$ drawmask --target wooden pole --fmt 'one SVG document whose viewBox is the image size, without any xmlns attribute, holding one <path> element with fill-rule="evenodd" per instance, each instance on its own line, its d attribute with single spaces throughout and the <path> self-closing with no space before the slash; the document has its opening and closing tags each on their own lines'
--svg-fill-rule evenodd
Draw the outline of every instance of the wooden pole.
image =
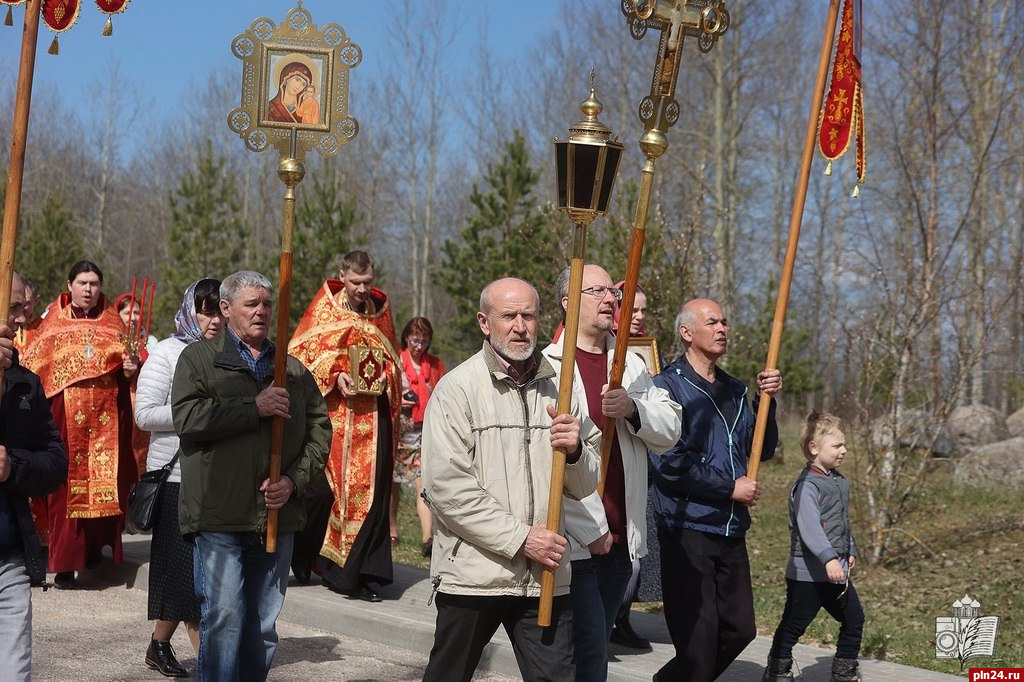
<svg viewBox="0 0 1024 682">
<path fill-rule="evenodd" d="M 557 415 L 570 413 L 574 375 L 576 347 L 578 335 L 587 225 L 576 223 L 574 233 L 568 293 L 568 304 L 563 335 L 563 349 L 557 407 Z M 565 464 L 567 455 L 565 449 L 555 449 L 553 453 L 546 526 L 548 531 L 560 533 Z M 538 624 L 543 628 L 551 624 L 554 591 L 555 569 L 545 568 L 542 575 L 540 600 L 538 612 Z M 569 561 L 568 556 L 563 556 L 562 561 Z"/>
<path fill-rule="evenodd" d="M 765 369 L 773 369 L 777 366 L 800 232 L 815 144 L 815 140 L 839 12 L 840 0 L 830 0 L 806 133 L 796 193 L 792 208 L 786 254 L 778 292 Z M 756 480 L 762 453 L 771 399 L 768 395 L 761 392 L 747 474 L 749 478 Z"/>
<path fill-rule="evenodd" d="M 623 287 L 623 296 L 620 302 L 619 325 L 608 383 L 609 390 L 621 387 L 629 341 L 630 324 L 642 259 L 647 218 L 651 199 L 656 160 L 667 148 L 667 137 L 663 131 L 653 129 L 642 136 L 640 146 L 648 157 L 642 169 L 642 176 Z M 615 436 L 615 418 L 606 417 L 602 425 L 601 456 L 601 473 L 597 494 L 603 495 L 610 455 Z"/>
<path fill-rule="evenodd" d="M 284 219 L 281 247 L 277 312 L 274 387 L 286 388 L 286 368 L 289 327 L 292 268 L 292 248 L 296 194 L 295 187 L 304 178 L 304 166 L 294 158 L 285 158 L 279 164 L 278 175 L 286 186 L 283 215 Z M 272 419 L 270 465 L 269 477 L 271 484 L 278 483 L 281 475 L 281 453 L 283 442 L 284 418 L 279 416 Z M 277 541 L 278 509 L 269 509 L 267 515 L 266 550 L 269 554 L 276 552 Z M 294 148 L 295 133 L 293 129 L 292 136 Z"/>
<path fill-rule="evenodd" d="M 30 109 L 41 0 L 28 0 L 26 7 L 12 130 L 11 146 L 0 248 L 0 310 L 3 316 L 2 321 L 6 325 L 10 305 L 14 268 L 14 258 L 23 182 L 24 168 L 30 113 Z M 2 389 L 3 368 L 0 368 L 0 389 Z"/>
</svg>

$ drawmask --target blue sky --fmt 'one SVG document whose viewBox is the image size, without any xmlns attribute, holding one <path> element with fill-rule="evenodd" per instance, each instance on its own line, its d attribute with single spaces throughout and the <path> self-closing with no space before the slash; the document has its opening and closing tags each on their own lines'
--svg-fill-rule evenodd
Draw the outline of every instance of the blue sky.
<svg viewBox="0 0 1024 682">
<path fill-rule="evenodd" d="M 90 85 L 110 72 L 110 63 L 118 61 L 122 74 L 138 87 L 138 92 L 125 95 L 153 105 L 154 112 L 167 112 L 188 102 L 182 97 L 190 83 L 204 83 L 209 72 L 225 67 L 241 69 L 241 63 L 230 52 L 231 39 L 245 31 L 256 17 L 267 17 L 280 25 L 295 0 L 133 0 L 124 13 L 114 16 L 114 34 L 107 38 L 100 35 L 105 19 L 91 0 L 83 0 L 78 24 L 60 36 L 60 56 L 46 54 L 53 35 L 42 23 L 37 50 L 34 90 L 56 88 L 85 122 L 90 118 Z M 557 22 L 559 3 L 549 0 L 479 0 L 473 3 L 443 1 L 447 11 L 457 12 L 460 26 L 457 44 L 469 52 L 477 42 L 482 18 L 487 17 L 488 37 L 498 59 L 510 58 Z M 353 73 L 353 88 L 363 78 L 370 79 L 380 67 L 386 44 L 387 10 L 393 3 L 346 0 L 305 0 L 302 6 L 312 14 L 315 24 L 339 23 L 363 52 L 363 61 Z M 16 78 L 24 14 L 24 5 L 14 9 L 15 27 L 0 26 L 0 56 L 5 66 L 0 72 L 3 78 Z M 11 126 L 6 111 L 0 125 Z M 39 112 L 33 111 L 33 124 L 38 124 Z"/>
</svg>

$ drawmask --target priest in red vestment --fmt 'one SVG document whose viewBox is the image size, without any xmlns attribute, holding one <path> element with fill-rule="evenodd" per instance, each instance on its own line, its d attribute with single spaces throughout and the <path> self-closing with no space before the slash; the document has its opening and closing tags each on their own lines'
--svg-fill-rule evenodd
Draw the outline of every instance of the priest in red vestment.
<svg viewBox="0 0 1024 682">
<path fill-rule="evenodd" d="M 340 280 L 327 280 L 305 312 L 288 347 L 288 352 L 303 362 L 315 378 L 327 402 L 334 432 L 326 472 L 334 499 L 320 552 L 327 560 L 323 573 L 325 585 L 334 590 L 365 601 L 381 601 L 375 586 L 390 584 L 393 579 L 388 514 L 401 399 L 401 365 L 396 347 L 393 321 L 387 295 L 373 286 L 374 272 L 372 258 L 364 251 L 352 251 L 344 257 Z"/>
<path fill-rule="evenodd" d="M 111 546 L 114 563 L 122 562 L 121 530 L 128 492 L 138 473 L 131 445 L 132 421 L 129 383 L 138 366 L 137 358 L 125 355 L 123 326 L 117 312 L 101 293 L 103 274 L 93 262 L 84 259 L 72 266 L 68 279 L 68 292 L 62 294 L 49 310 L 26 351 L 22 364 L 39 375 L 56 424 L 68 451 L 69 467 L 67 483 L 46 498 L 46 514 L 49 527 L 49 569 L 56 573 L 54 585 L 64 590 L 75 585 L 75 572 L 99 565 L 102 547 Z"/>
</svg>

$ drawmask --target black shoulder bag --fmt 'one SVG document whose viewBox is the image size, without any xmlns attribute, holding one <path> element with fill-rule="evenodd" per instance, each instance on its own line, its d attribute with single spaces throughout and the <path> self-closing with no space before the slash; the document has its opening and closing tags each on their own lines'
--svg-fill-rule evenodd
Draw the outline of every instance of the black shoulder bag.
<svg viewBox="0 0 1024 682">
<path fill-rule="evenodd" d="M 130 534 L 138 534 L 151 531 L 155 521 L 154 515 L 156 507 L 164 486 L 178 458 L 177 452 L 169 463 L 158 469 L 145 472 L 131 488 L 128 499 L 125 523 L 125 529 Z"/>
</svg>

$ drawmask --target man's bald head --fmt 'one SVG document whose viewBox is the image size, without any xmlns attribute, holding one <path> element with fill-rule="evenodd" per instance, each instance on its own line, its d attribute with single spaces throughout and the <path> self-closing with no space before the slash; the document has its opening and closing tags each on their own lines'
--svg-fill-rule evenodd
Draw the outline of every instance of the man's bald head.
<svg viewBox="0 0 1024 682">
<path fill-rule="evenodd" d="M 677 330 L 683 342 L 684 351 L 688 353 L 692 350 L 715 361 L 727 352 L 728 336 L 728 322 L 719 304 L 712 299 L 698 298 L 685 303 L 676 318 Z"/>
<path fill-rule="evenodd" d="M 484 287 L 480 295 L 479 306 L 480 312 L 487 314 L 489 310 L 493 309 L 495 302 L 501 298 L 511 295 L 523 294 L 527 289 L 532 293 L 537 308 L 539 308 L 539 295 L 533 285 L 523 279 L 508 277 L 493 281 Z"/>
</svg>

